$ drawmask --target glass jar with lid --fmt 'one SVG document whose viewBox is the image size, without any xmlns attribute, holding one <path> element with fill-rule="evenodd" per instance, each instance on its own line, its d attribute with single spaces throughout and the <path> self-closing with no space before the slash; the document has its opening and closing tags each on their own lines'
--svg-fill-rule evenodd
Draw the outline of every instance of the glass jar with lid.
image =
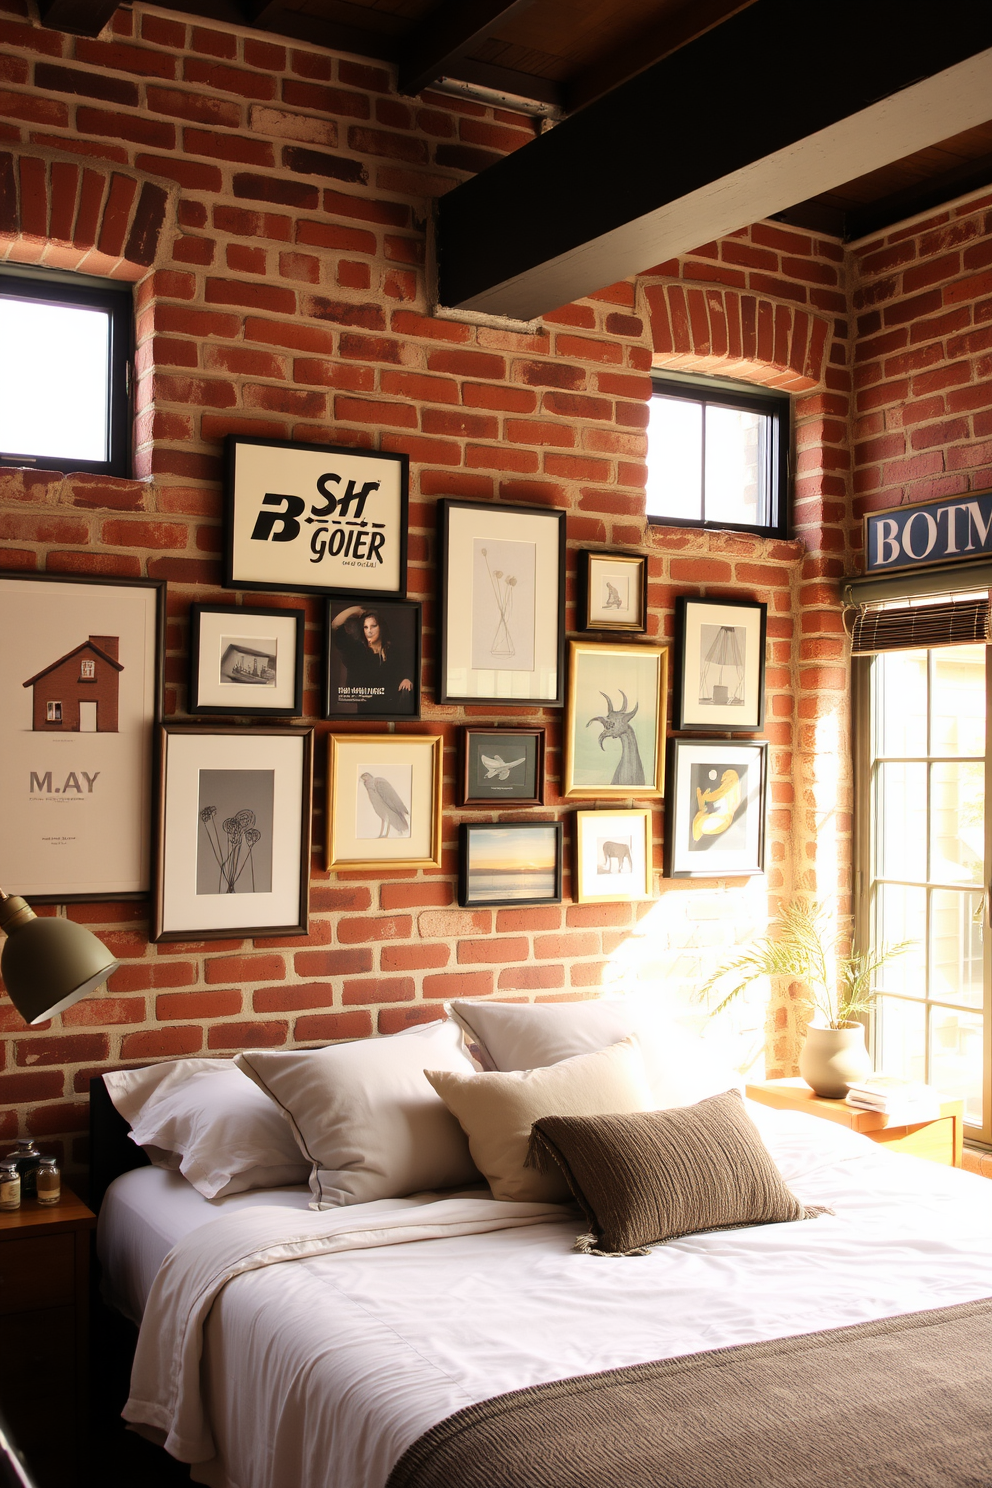
<svg viewBox="0 0 992 1488">
<path fill-rule="evenodd" d="M 61 1186 L 60 1171 L 55 1156 L 42 1156 L 36 1171 L 36 1186 L 38 1203 L 44 1205 L 52 1205 L 59 1203 Z"/>
<path fill-rule="evenodd" d="M 17 1139 L 15 1151 L 11 1155 L 21 1179 L 21 1193 L 23 1198 L 36 1197 L 36 1173 L 41 1157 L 40 1151 L 31 1137 Z"/>
<path fill-rule="evenodd" d="M 16 1210 L 20 1207 L 21 1199 L 21 1181 L 16 1164 L 12 1158 L 0 1161 L 0 1211 Z"/>
</svg>

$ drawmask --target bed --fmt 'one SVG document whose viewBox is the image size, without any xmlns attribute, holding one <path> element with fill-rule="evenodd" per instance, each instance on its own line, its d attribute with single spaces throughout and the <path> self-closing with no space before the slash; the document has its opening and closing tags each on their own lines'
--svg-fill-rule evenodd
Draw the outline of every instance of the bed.
<svg viewBox="0 0 992 1488">
<path fill-rule="evenodd" d="M 589 1392 L 565 1401 L 556 1382 L 574 1379 L 625 1383 L 644 1364 L 680 1396 L 683 1414 L 663 1443 L 632 1450 L 620 1405 L 610 1398 L 599 1432 L 632 1488 L 869 1483 L 966 1488 L 992 1483 L 988 1298 L 992 1297 L 992 1184 L 978 1177 L 883 1149 L 833 1123 L 748 1103 L 748 1110 L 788 1186 L 803 1203 L 832 1209 L 815 1220 L 687 1235 L 638 1256 L 594 1257 L 574 1251 L 578 1219 L 570 1205 L 496 1201 L 480 1185 L 313 1212 L 309 1188 L 294 1184 L 206 1200 L 179 1174 L 144 1165 L 111 1181 L 99 1214 L 98 1248 L 108 1300 L 143 1326 L 126 1417 L 190 1464 L 193 1480 L 223 1488 L 404 1488 L 409 1484 L 604 1485 L 614 1478 L 582 1467 L 571 1432 L 599 1409 Z M 907 1329 L 916 1345 L 917 1402 L 901 1422 L 880 1383 L 891 1374 L 896 1394 L 907 1393 L 891 1352 Z M 842 1350 L 814 1389 L 800 1384 L 810 1336 Z M 538 1439 L 522 1447 L 520 1403 L 540 1405 Z M 932 1398 L 957 1395 L 953 1427 L 930 1415 Z M 817 1458 L 828 1435 L 847 1442 L 833 1468 Z M 516 1423 L 515 1457 L 498 1462 L 499 1444 Z M 696 1428 L 708 1432 L 704 1449 L 687 1444 Z M 727 1456 L 715 1459 L 711 1444 L 722 1435 Z M 764 1399 L 759 1377 L 774 1365 Z"/>
</svg>

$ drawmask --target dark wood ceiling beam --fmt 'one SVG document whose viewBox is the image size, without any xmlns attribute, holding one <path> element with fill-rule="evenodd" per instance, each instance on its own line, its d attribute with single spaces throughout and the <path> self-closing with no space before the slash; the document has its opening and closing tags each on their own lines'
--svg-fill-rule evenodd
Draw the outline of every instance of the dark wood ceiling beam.
<svg viewBox="0 0 992 1488">
<path fill-rule="evenodd" d="M 276 0 L 248 0 L 241 8 L 248 25 L 282 36 L 336 50 L 350 52 L 378 60 L 395 61 L 400 54 L 401 38 L 388 31 L 363 27 L 336 20 L 326 20 L 312 14 L 282 5 Z M 366 13 L 377 17 L 385 13 L 369 9 Z"/>
<path fill-rule="evenodd" d="M 39 0 L 39 14 L 43 26 L 83 37 L 96 37 L 113 16 L 118 7 L 119 0 Z"/>
<path fill-rule="evenodd" d="M 498 94 L 504 94 L 546 105 L 557 112 L 562 107 L 562 95 L 558 84 L 553 80 L 490 63 L 467 58 L 462 58 L 448 75 L 461 81 L 481 87 Z"/>
<path fill-rule="evenodd" d="M 974 5 L 973 0 L 944 0 L 939 28 L 928 0 L 833 0 L 830 23 L 811 48 L 806 30 L 796 24 L 794 0 L 760 0 L 443 197 L 438 204 L 437 241 L 440 304 L 526 320 L 873 170 L 987 120 L 992 86 L 992 7 Z"/>
<path fill-rule="evenodd" d="M 398 76 L 398 92 L 413 97 L 446 73 L 457 70 L 456 63 L 475 45 L 486 39 L 494 26 L 526 10 L 534 0 L 443 0 L 404 41 Z"/>
</svg>

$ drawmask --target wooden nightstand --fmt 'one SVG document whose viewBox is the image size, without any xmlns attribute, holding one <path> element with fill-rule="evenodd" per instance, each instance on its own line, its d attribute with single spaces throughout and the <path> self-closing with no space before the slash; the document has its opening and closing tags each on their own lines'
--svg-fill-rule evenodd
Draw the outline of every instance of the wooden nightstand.
<svg viewBox="0 0 992 1488">
<path fill-rule="evenodd" d="M 41 1488 L 67 1488 L 76 1483 L 85 1454 L 87 1328 L 90 1233 L 96 1222 L 94 1214 L 63 1184 L 60 1204 L 44 1207 L 32 1198 L 24 1201 L 18 1211 L 0 1211 L 0 1325 L 3 1343 L 0 1353 L 0 1403 L 16 1443 L 23 1452 Z"/>
<path fill-rule="evenodd" d="M 867 1136 L 875 1142 L 947 1165 L 960 1167 L 962 1163 L 963 1128 L 963 1100 L 941 1100 L 939 1116 L 930 1121 L 912 1125 L 889 1126 L 884 1115 L 850 1107 L 845 1101 L 820 1098 L 799 1078 L 752 1083 L 745 1086 L 748 1098 L 769 1106 L 800 1111 L 835 1122 Z"/>
</svg>

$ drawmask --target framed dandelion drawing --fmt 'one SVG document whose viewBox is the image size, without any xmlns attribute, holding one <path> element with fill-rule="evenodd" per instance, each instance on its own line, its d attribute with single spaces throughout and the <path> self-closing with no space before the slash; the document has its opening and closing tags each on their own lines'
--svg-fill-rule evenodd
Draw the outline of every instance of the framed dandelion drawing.
<svg viewBox="0 0 992 1488">
<path fill-rule="evenodd" d="M 330 734 L 329 739 L 328 778 L 328 831 L 326 861 L 327 869 L 357 869 L 441 867 L 441 792 L 443 739 L 440 735 Z"/>
<path fill-rule="evenodd" d="M 313 729 L 219 727 L 211 730 L 193 725 L 166 725 L 160 732 L 160 780 L 154 941 L 307 933 L 312 782 Z"/>
<path fill-rule="evenodd" d="M 491 505 L 445 498 L 438 503 L 439 642 L 437 700 L 442 703 L 541 704 L 560 706 L 563 700 L 565 553 L 565 512 L 524 506 Z"/>
</svg>

